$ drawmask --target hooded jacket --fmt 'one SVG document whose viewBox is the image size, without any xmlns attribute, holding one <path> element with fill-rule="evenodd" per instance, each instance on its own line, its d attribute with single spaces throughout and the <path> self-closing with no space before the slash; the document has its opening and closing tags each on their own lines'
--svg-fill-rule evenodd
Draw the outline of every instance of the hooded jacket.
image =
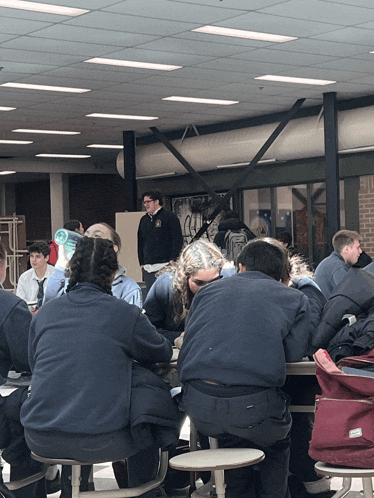
<svg viewBox="0 0 374 498">
<path fill-rule="evenodd" d="M 120 265 L 112 285 L 112 294 L 119 299 L 123 299 L 130 304 L 134 304 L 141 308 L 142 304 L 141 289 L 135 281 L 125 275 L 126 271 L 127 270 Z M 68 279 L 65 275 L 65 269 L 57 267 L 56 266 L 48 279 L 44 294 L 43 304 L 55 298 L 65 294 L 68 283 Z"/>
</svg>

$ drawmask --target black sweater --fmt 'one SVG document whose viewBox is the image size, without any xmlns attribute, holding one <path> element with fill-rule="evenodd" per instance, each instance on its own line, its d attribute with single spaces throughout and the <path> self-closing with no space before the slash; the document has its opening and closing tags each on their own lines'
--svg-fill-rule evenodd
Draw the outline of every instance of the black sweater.
<svg viewBox="0 0 374 498">
<path fill-rule="evenodd" d="M 139 224 L 138 233 L 138 257 L 140 265 L 162 263 L 177 259 L 182 248 L 183 244 L 183 238 L 180 223 L 178 218 L 173 212 L 167 211 L 162 208 L 153 216 L 147 214 L 142 217 Z"/>
</svg>

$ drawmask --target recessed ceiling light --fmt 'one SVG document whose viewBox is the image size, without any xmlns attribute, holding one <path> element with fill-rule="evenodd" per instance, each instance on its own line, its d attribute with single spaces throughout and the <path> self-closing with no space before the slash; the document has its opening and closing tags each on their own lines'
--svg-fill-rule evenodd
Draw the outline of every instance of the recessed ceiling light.
<svg viewBox="0 0 374 498">
<path fill-rule="evenodd" d="M 0 86 L 4 87 L 8 87 L 22 89 L 29 89 L 36 90 L 53 91 L 59 92 L 78 93 L 83 93 L 91 91 L 90 89 L 74 88 L 66 87 L 52 86 L 40 85 L 28 84 L 8 82 L 9 83 L 4 83 L 0 85 Z"/>
<path fill-rule="evenodd" d="M 0 140 L 0 144 L 15 144 L 22 145 L 34 143 L 32 141 L 28 141 L 12 140 Z"/>
<path fill-rule="evenodd" d="M 90 155 L 66 154 L 51 154 L 43 153 L 41 154 L 36 154 L 36 157 L 41 157 L 60 158 L 75 158 L 79 159 L 83 158 L 87 158 L 91 157 Z"/>
<path fill-rule="evenodd" d="M 187 97 L 175 96 L 172 96 L 164 98 L 162 100 L 174 101 L 185 102 L 196 103 L 205 104 L 226 105 L 230 105 L 239 103 L 239 101 L 226 100 L 212 99 L 199 98 Z"/>
<path fill-rule="evenodd" d="M 19 0 L 0 0 L 0 7 L 3 7 L 16 9 L 32 11 L 61 15 L 70 16 L 77 16 L 89 12 L 89 10 L 68 7 L 48 4 L 42 3 Z"/>
<path fill-rule="evenodd" d="M 0 111 L 7 111 L 16 110 L 16 108 L 12 107 L 4 107 L 0 106 Z"/>
<path fill-rule="evenodd" d="M 116 119 L 137 120 L 152 120 L 159 119 L 158 117 L 146 116 L 129 115 L 109 114 L 95 113 L 91 113 L 93 114 L 86 115 L 86 117 L 94 117 L 103 118 Z"/>
<path fill-rule="evenodd" d="M 7 175 L 14 174 L 17 172 L 15 171 L 0 171 L 0 175 Z"/>
<path fill-rule="evenodd" d="M 101 144 L 90 144 L 92 145 L 87 145 L 88 148 L 99 148 L 116 149 L 122 149 L 124 148 L 123 145 L 119 145 Z"/>
<path fill-rule="evenodd" d="M 264 75 L 264 76 L 253 78 L 259 80 L 273 81 L 289 83 L 293 83 L 311 85 L 316 85 L 323 86 L 336 83 L 336 81 L 324 80 L 318 79 L 314 79 L 295 77 L 291 77 L 272 75 Z"/>
<path fill-rule="evenodd" d="M 80 132 L 67 131 L 47 130 L 42 130 L 24 129 L 14 129 L 16 130 L 12 130 L 12 132 L 27 133 L 44 134 L 48 134 L 67 135 L 74 135 L 82 133 Z"/>
<path fill-rule="evenodd" d="M 148 69 L 158 70 L 165 71 L 170 71 L 182 68 L 184 66 L 171 65 L 152 63 L 141 62 L 122 60 L 102 58 L 92 58 L 83 62 L 108 65 L 128 67 Z"/>
<path fill-rule="evenodd" d="M 191 30 L 191 31 L 224 36 L 234 37 L 257 40 L 261 41 L 265 41 L 281 43 L 298 39 L 295 37 L 279 35 L 243 30 L 226 28 L 215 26 L 207 25 Z"/>
</svg>

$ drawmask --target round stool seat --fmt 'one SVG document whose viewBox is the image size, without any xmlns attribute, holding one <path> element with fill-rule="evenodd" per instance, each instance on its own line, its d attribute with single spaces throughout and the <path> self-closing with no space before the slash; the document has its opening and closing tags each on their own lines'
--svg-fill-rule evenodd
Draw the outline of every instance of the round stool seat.
<svg viewBox="0 0 374 498">
<path fill-rule="evenodd" d="M 265 457 L 264 452 L 258 449 L 246 448 L 221 448 L 217 449 L 213 449 L 193 451 L 185 454 L 178 455 L 170 459 L 169 464 L 173 469 L 189 471 L 222 470 L 244 467 L 261 462 Z"/>
<path fill-rule="evenodd" d="M 43 457 L 32 452 L 31 451 L 31 456 L 34 460 L 48 464 L 53 465 L 57 465 L 57 464 L 70 466 L 81 465 L 91 465 L 99 463 L 105 463 L 103 462 L 84 462 L 71 459 L 55 458 Z"/>
<path fill-rule="evenodd" d="M 374 469 L 360 468 L 348 467 L 340 466 L 336 466 L 322 462 L 318 462 L 314 466 L 317 474 L 332 477 L 343 477 L 354 478 L 356 477 L 361 478 L 370 477 L 374 477 Z"/>
</svg>

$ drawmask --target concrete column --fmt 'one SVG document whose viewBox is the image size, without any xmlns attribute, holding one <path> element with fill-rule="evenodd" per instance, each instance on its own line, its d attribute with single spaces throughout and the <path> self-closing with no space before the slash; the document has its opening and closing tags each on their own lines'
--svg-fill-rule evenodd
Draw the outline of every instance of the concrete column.
<svg viewBox="0 0 374 498">
<path fill-rule="evenodd" d="M 69 204 L 68 181 L 68 175 L 57 173 L 52 173 L 50 176 L 50 188 L 51 210 L 51 236 L 54 237 L 56 230 L 62 227 L 69 218 Z"/>
<path fill-rule="evenodd" d="M 2 217 L 6 216 L 6 198 L 5 185 L 4 183 L 0 183 L 0 216 Z"/>
</svg>

